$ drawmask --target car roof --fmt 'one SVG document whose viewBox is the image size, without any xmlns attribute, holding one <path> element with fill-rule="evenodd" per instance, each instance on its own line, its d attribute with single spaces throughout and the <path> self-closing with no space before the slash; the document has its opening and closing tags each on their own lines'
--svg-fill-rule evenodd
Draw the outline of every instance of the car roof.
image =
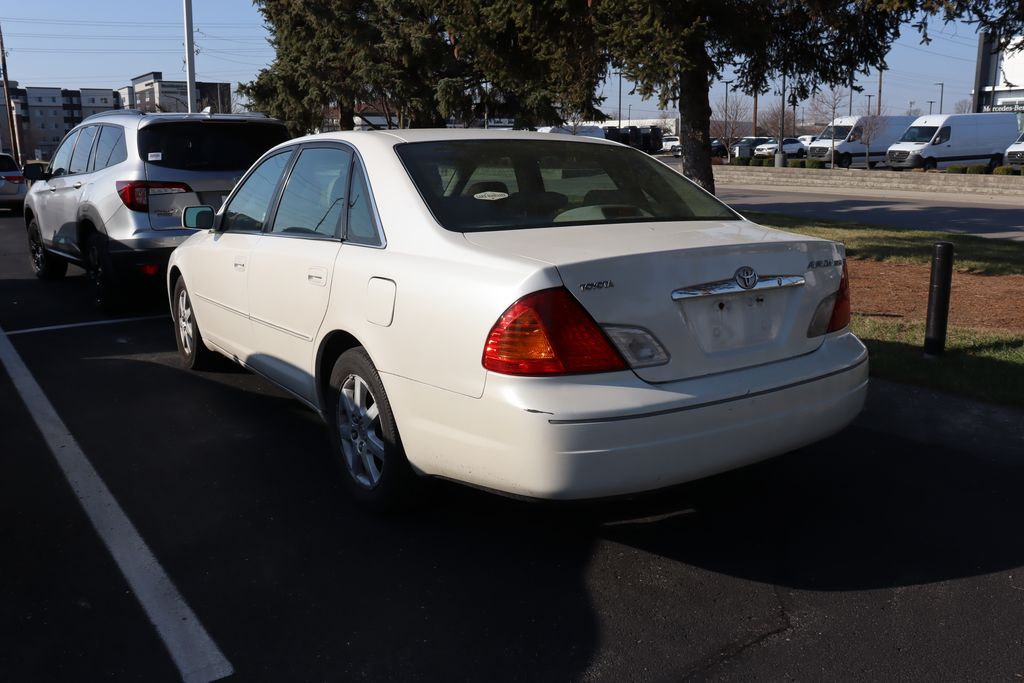
<svg viewBox="0 0 1024 683">
<path fill-rule="evenodd" d="M 284 125 L 279 121 L 268 117 L 261 113 L 256 112 L 233 114 L 208 113 L 166 112 L 144 112 L 133 109 L 126 110 L 110 110 L 96 113 L 83 120 L 81 125 L 87 123 L 94 123 L 115 120 L 123 121 L 127 119 L 134 120 L 140 128 L 157 123 L 162 123 L 174 121 L 229 121 L 262 122 L 280 125 Z"/>
<path fill-rule="evenodd" d="M 290 143 L 324 140 L 336 140 L 352 142 L 367 138 L 360 136 L 370 136 L 379 141 L 390 140 L 392 145 L 407 142 L 427 142 L 461 140 L 490 140 L 501 139 L 505 140 L 572 141 L 577 142 L 615 145 L 620 144 L 601 138 L 554 133 L 544 133 L 528 131 L 473 129 L 460 128 L 456 129 L 436 128 L 432 129 L 401 129 L 358 131 L 345 131 L 315 134 L 291 140 Z"/>
</svg>

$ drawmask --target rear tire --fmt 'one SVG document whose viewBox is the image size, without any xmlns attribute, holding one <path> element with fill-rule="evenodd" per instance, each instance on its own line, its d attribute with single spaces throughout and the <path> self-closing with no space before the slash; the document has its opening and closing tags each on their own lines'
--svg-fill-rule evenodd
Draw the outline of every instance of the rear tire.
<svg viewBox="0 0 1024 683">
<path fill-rule="evenodd" d="M 205 346 L 194 312 L 189 294 L 183 278 L 179 278 L 175 285 L 172 301 L 172 316 L 175 326 L 175 336 L 177 348 L 184 367 L 193 370 L 203 370 L 212 367 L 217 359 L 216 354 Z"/>
<path fill-rule="evenodd" d="M 407 508 L 419 499 L 423 483 L 408 463 L 390 404 L 376 368 L 361 346 L 344 352 L 334 364 L 327 393 L 327 424 L 335 460 L 351 496 L 361 505 L 378 512 L 388 512 Z"/>
<path fill-rule="evenodd" d="M 68 268 L 68 263 L 64 260 L 47 251 L 43 243 L 36 219 L 32 218 L 28 226 L 28 238 L 31 260 L 34 272 L 37 278 L 44 280 L 55 280 L 63 278 Z"/>
<path fill-rule="evenodd" d="M 121 296 L 114 278 L 112 265 L 109 256 L 106 237 L 97 231 L 89 235 L 86 244 L 86 268 L 91 290 L 91 297 L 96 308 L 105 312 L 114 312 L 122 305 Z"/>
</svg>

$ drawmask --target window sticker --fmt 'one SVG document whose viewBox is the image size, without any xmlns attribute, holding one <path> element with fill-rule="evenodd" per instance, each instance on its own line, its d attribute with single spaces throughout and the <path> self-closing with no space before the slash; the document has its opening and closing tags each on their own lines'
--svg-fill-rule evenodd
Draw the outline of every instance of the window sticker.
<svg viewBox="0 0 1024 683">
<path fill-rule="evenodd" d="M 162 152 L 149 152 L 148 155 L 148 161 L 162 161 Z"/>
<path fill-rule="evenodd" d="M 485 192 L 480 192 L 473 195 L 475 199 L 487 201 L 495 201 L 508 198 L 509 194 L 505 192 L 493 191 L 483 191 Z"/>
</svg>

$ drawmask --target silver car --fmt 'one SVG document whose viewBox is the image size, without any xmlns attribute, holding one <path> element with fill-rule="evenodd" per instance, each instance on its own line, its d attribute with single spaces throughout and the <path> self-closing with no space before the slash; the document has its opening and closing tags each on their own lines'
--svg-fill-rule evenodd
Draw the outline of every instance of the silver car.
<svg viewBox="0 0 1024 683">
<path fill-rule="evenodd" d="M 40 279 L 62 278 L 70 262 L 85 267 L 91 279 L 94 301 L 101 309 L 115 306 L 124 291 L 151 282 L 157 285 L 162 282 L 170 252 L 192 232 L 181 227 L 182 208 L 198 204 L 219 206 L 244 171 L 268 149 L 290 138 L 283 123 L 257 114 L 238 115 L 145 113 L 124 109 L 91 116 L 69 132 L 55 152 L 48 170 L 29 166 L 24 175 L 32 183 L 23 206 L 33 268 Z"/>
<path fill-rule="evenodd" d="M 26 194 L 26 186 L 25 179 L 14 158 L 8 154 L 0 153 L 0 208 L 9 209 L 15 216 L 21 215 Z"/>
</svg>

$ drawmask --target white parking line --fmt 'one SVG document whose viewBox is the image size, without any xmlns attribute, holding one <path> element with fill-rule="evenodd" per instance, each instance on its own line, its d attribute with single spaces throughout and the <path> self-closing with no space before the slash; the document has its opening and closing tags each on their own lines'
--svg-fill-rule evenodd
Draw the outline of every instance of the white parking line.
<svg viewBox="0 0 1024 683">
<path fill-rule="evenodd" d="M 54 325 L 14 330 L 6 332 L 6 336 L 11 336 L 59 330 L 115 324 L 119 323 L 165 319 L 169 317 L 167 313 L 160 315 L 155 315 L 82 322 L 58 325 Z"/>
<path fill-rule="evenodd" d="M 204 683 L 217 680 L 233 674 L 233 668 L 185 601 L 75 440 L 9 340 L 6 333 L 0 327 L 0 360 L 86 513 L 169 652 L 185 683 Z"/>
</svg>

